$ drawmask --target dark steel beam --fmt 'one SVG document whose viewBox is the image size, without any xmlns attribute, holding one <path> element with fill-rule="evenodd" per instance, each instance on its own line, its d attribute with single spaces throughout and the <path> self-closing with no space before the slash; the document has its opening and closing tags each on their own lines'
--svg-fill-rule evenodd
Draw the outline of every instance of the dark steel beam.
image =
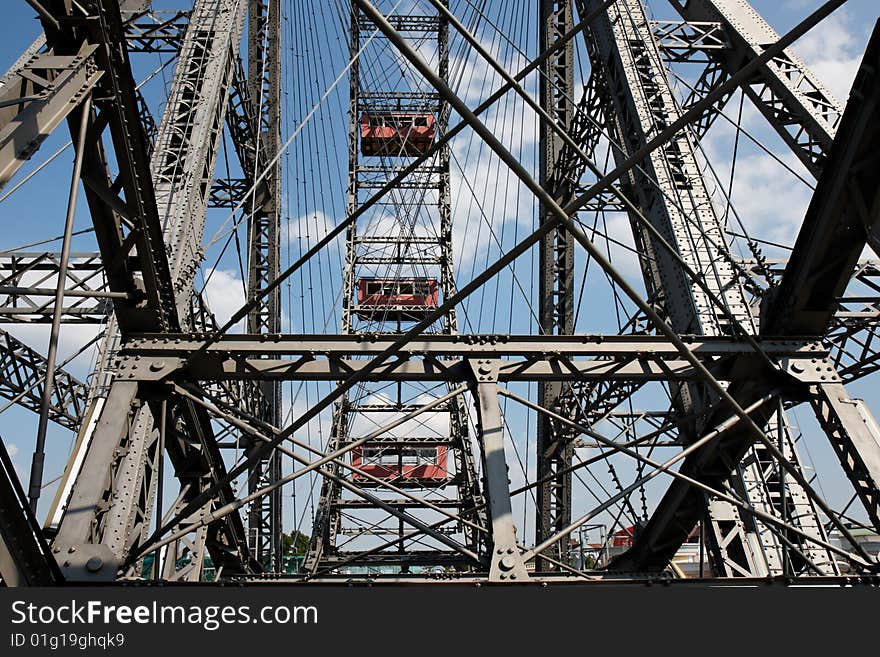
<svg viewBox="0 0 880 657">
<path fill-rule="evenodd" d="M 574 239 L 564 227 L 555 222 L 553 213 L 540 203 L 538 211 L 540 222 L 553 222 L 556 227 L 541 240 L 539 251 L 539 324 L 543 335 L 571 335 L 574 331 Z M 573 456 L 570 432 L 546 415 L 537 415 L 536 459 L 537 477 L 547 479 L 546 483 L 538 487 L 536 498 L 536 537 L 539 542 L 571 522 L 571 475 L 566 473 Z M 574 124 L 574 108 L 571 100 L 574 94 L 574 46 L 570 43 L 555 52 L 540 68 L 540 105 L 551 121 L 566 134 L 570 134 Z M 571 167 L 571 151 L 545 118 L 540 122 L 539 163 L 539 183 L 554 199 L 559 207 L 566 207 L 576 196 L 576 169 Z M 539 50 L 544 52 L 573 26 L 573 9 L 571 0 L 541 0 L 538 9 Z M 538 385 L 539 404 L 547 408 L 561 408 L 570 389 L 561 382 L 548 382 Z M 569 542 L 561 541 L 552 555 L 560 560 L 568 562 Z M 539 559 L 535 569 L 542 571 L 549 567 L 547 562 Z"/>
<path fill-rule="evenodd" d="M 52 586 L 62 583 L 63 578 L 54 557 L 43 537 L 41 529 L 30 508 L 4 443 L 0 439 L 0 582 L 6 587 L 25 586 Z"/>
</svg>

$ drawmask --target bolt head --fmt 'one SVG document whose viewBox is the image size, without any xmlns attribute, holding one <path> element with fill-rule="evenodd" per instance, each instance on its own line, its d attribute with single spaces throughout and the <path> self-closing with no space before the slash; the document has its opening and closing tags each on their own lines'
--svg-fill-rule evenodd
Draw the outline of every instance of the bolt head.
<svg viewBox="0 0 880 657">
<path fill-rule="evenodd" d="M 510 555 L 506 555 L 500 560 L 500 565 L 503 569 L 508 570 L 512 570 L 516 564 L 516 561 L 514 557 Z"/>
<path fill-rule="evenodd" d="M 98 572 L 102 568 L 104 564 L 103 560 L 99 557 L 96 556 L 89 559 L 86 564 L 86 569 L 90 572 Z"/>
</svg>

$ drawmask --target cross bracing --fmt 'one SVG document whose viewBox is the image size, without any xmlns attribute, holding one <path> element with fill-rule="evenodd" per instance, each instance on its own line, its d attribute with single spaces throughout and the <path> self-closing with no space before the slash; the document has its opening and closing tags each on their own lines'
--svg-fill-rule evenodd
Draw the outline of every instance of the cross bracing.
<svg viewBox="0 0 880 657">
<path fill-rule="evenodd" d="M 800 39 L 821 30 L 847 0 L 831 0 L 777 30 L 744 0 L 382 1 L 198 0 L 182 8 L 143 0 L 43 1 L 31 47 L 13 56 L 0 88 L 0 202 L 25 217 L 42 181 L 55 176 L 40 222 L 20 221 L 0 253 L 3 399 L 11 431 L 33 420 L 32 445 L 4 437 L 0 577 L 7 584 L 128 579 L 319 582 L 358 573 L 389 582 L 450 575 L 441 581 L 541 582 L 688 576 L 826 578 L 875 573 L 878 558 L 857 535 L 880 530 L 880 431 L 872 413 L 878 266 L 862 252 L 876 246 L 877 40 L 868 42 L 847 103 L 836 98 L 798 54 Z M 788 235 L 761 226 L 739 183 L 759 154 L 806 199 Z M 683 545 L 700 543 L 698 570 L 682 562 Z M 301 568 L 281 573 L 289 551 L 299 550 Z"/>
</svg>

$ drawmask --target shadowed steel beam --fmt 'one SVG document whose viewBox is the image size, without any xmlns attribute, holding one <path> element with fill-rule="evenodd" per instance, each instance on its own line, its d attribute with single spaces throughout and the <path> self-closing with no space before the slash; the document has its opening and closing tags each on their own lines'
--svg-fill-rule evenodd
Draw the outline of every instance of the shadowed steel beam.
<svg viewBox="0 0 880 657">
<path fill-rule="evenodd" d="M 487 499 L 491 532 L 491 551 L 489 581 L 503 581 L 526 580 L 528 576 L 516 540 L 516 530 L 513 519 L 509 487 L 509 477 L 504 448 L 504 426 L 498 397 L 497 374 L 498 363 L 490 360 L 478 360 L 469 362 L 475 379 L 474 390 L 478 421 L 478 439 L 481 446 L 484 486 L 484 494 Z"/>
<path fill-rule="evenodd" d="M 0 440 L 0 578 L 6 587 L 26 586 L 50 586 L 60 584 L 63 580 L 57 564 L 42 535 L 39 525 L 29 507 L 27 498 L 20 484 L 11 459 L 2 440 Z"/>
</svg>

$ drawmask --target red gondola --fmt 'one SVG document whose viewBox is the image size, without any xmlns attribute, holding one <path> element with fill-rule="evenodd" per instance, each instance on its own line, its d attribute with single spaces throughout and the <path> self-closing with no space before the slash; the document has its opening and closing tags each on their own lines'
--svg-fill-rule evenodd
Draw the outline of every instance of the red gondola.
<svg viewBox="0 0 880 657">
<path fill-rule="evenodd" d="M 393 445 L 369 444 L 353 449 L 351 460 L 352 465 L 375 477 L 382 479 L 393 479 L 401 486 L 414 486 L 421 487 L 442 486 L 448 484 L 447 459 L 447 446 L 426 446 L 417 439 L 412 439 L 412 447 L 398 443 Z M 370 480 L 355 472 L 352 477 L 360 483 L 369 485 Z"/>
<path fill-rule="evenodd" d="M 430 147 L 434 139 L 436 129 L 434 116 L 430 114 L 380 112 L 382 113 L 366 113 L 362 115 L 360 123 L 361 139 L 361 151 L 363 155 L 415 156 L 425 153 Z"/>
<path fill-rule="evenodd" d="M 418 321 L 438 306 L 439 296 L 439 288 L 437 279 L 431 278 L 360 278 L 357 283 L 357 300 L 356 313 L 363 318 L 379 318 L 393 320 L 399 319 L 413 321 Z"/>
</svg>

